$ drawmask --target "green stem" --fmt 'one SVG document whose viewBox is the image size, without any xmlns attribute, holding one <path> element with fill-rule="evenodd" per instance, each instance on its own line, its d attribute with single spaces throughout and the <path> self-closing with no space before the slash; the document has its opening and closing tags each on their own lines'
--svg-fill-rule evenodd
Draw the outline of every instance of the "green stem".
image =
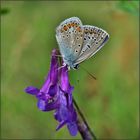
<svg viewBox="0 0 140 140">
<path fill-rule="evenodd" d="M 78 115 L 77 123 L 79 132 L 80 132 L 81 136 L 83 139 L 84 140 L 97 140 L 96 136 L 95 135 L 91 130 L 86 120 L 78 106 L 74 98 L 73 97 L 73 102 L 77 111 Z"/>
</svg>

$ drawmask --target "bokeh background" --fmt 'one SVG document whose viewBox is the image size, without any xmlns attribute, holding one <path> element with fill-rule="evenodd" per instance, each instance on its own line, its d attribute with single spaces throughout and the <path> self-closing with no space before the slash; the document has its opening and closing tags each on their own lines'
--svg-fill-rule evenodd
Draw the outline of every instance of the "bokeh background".
<svg viewBox="0 0 140 140">
<path fill-rule="evenodd" d="M 139 87 L 139 63 L 139 12 L 138 1 L 75 1 L 51 1 L 8 1 L 2 1 L 1 4 L 1 137 L 8 139 L 25 139 L 29 138 L 48 139 L 81 139 L 80 134 L 75 137 L 71 137 L 66 127 L 64 127 L 57 132 L 55 130 L 57 123 L 53 117 L 53 112 L 41 112 L 36 106 L 36 100 L 33 96 L 29 95 L 24 92 L 25 87 L 32 85 L 40 88 L 42 85 L 49 69 L 51 49 L 58 48 L 55 36 L 55 30 L 59 23 L 65 19 L 74 16 L 79 17 L 83 23 L 100 27 L 107 31 L 110 35 L 110 39 L 106 45 L 95 55 L 90 59 L 81 64 L 81 67 L 76 71 L 70 71 L 70 79 L 71 83 L 75 88 L 73 95 L 92 129 L 98 138 L 103 139 L 132 139 L 138 137 L 139 125 L 139 93 L 138 95 Z M 83 66 L 85 68 L 97 78 L 97 80 L 92 79 L 82 68 Z"/>
</svg>

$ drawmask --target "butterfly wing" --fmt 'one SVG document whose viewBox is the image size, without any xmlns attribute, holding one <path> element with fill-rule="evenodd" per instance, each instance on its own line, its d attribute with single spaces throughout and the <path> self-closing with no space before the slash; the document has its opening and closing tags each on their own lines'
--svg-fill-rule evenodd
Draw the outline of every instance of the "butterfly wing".
<svg viewBox="0 0 140 140">
<path fill-rule="evenodd" d="M 87 25 L 82 26 L 84 27 L 84 35 L 83 40 L 84 38 L 83 45 L 83 46 L 79 55 L 76 61 L 75 60 L 75 65 L 80 63 L 87 59 L 89 59 L 91 57 L 102 48 L 109 38 L 109 34 L 107 32 L 100 28 L 93 26 Z"/>
<path fill-rule="evenodd" d="M 56 31 L 56 38 L 59 45 L 60 51 L 61 54 L 64 61 L 67 65 L 70 65 L 70 63 L 73 63 L 78 57 L 81 51 L 83 40 L 84 27 L 83 27 L 82 23 L 79 18 L 75 17 L 73 17 L 68 19 L 67 19 L 61 23 L 60 24 L 57 28 Z"/>
</svg>

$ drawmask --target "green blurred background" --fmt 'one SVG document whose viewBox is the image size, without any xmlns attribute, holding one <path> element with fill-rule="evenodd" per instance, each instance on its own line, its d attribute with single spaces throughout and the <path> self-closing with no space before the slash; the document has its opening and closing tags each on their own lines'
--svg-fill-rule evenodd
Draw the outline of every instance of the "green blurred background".
<svg viewBox="0 0 140 140">
<path fill-rule="evenodd" d="M 1 67 L 1 138 L 24 139 L 30 138 L 51 139 L 79 139 L 81 138 L 79 134 L 75 137 L 71 137 L 66 127 L 64 127 L 57 132 L 55 130 L 57 123 L 53 117 L 53 112 L 40 112 L 36 106 L 36 99 L 32 96 L 24 93 L 24 88 L 30 85 L 40 88 L 49 69 L 51 49 L 58 48 L 55 36 L 55 30 L 59 23 L 65 19 L 74 16 L 76 16 L 80 18 L 84 24 L 94 25 L 102 28 L 110 34 L 110 39 L 108 42 L 95 56 L 80 65 L 85 68 L 97 78 L 97 80 L 92 79 L 82 68 L 70 72 L 70 80 L 75 89 L 73 94 L 79 105 L 90 126 L 98 138 L 115 139 L 123 139 L 138 138 L 139 123 L 139 93 L 139 74 L 138 76 L 139 66 L 138 62 L 139 55 L 138 51 L 139 39 L 139 20 L 138 9 L 139 11 L 138 1 L 121 1 L 113 2 L 102 1 L 98 2 L 94 1 L 76 1 L 78 2 L 70 1 L 45 1 L 31 1 L 33 2 L 17 1 L 6 2 L 2 1 L 1 9 Z"/>
</svg>

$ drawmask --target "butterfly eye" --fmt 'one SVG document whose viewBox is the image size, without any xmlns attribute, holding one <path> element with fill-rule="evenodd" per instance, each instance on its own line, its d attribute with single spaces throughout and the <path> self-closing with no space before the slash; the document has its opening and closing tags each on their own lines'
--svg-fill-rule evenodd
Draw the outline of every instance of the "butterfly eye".
<svg viewBox="0 0 140 140">
<path fill-rule="evenodd" d="M 78 63 L 77 65 L 76 65 L 72 68 L 77 69 L 78 69 L 79 65 Z"/>
</svg>

